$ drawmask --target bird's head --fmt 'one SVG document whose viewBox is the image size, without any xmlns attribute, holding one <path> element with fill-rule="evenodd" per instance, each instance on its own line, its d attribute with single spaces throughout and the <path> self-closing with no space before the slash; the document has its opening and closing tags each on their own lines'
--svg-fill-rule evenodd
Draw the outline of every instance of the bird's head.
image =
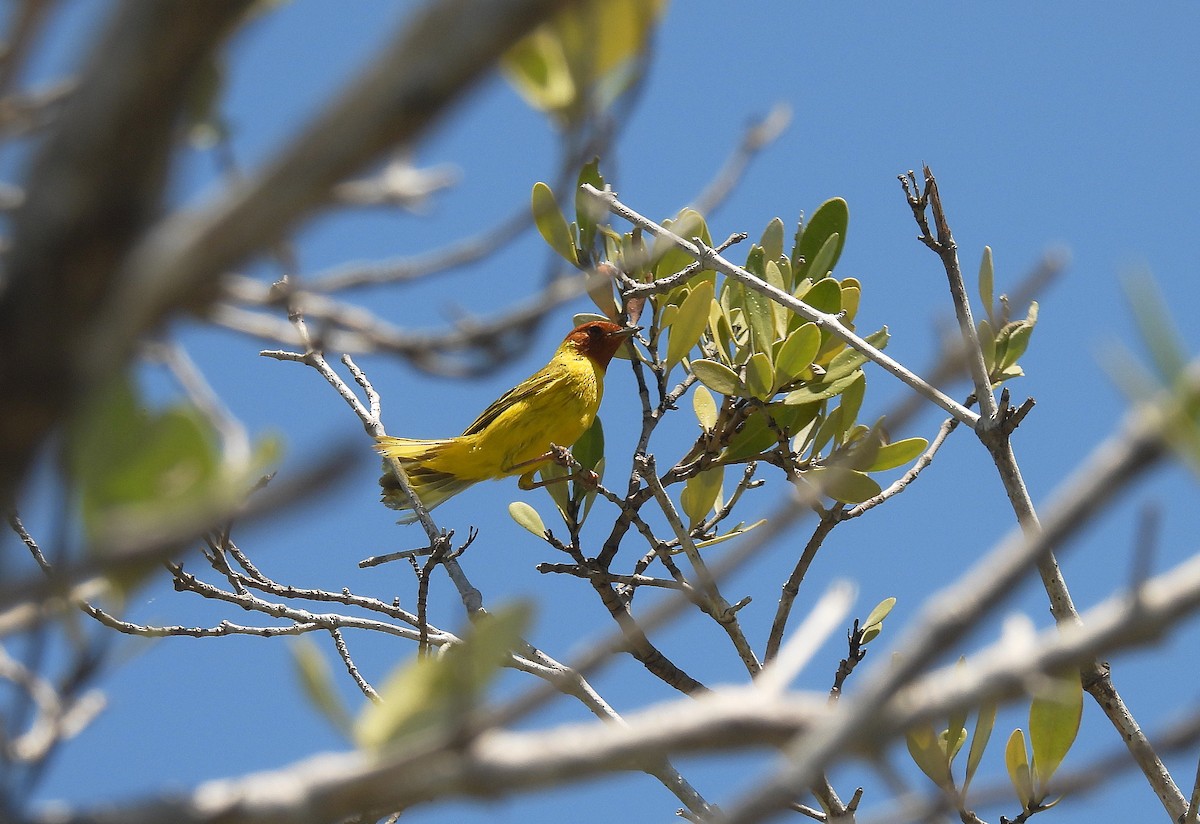
<svg viewBox="0 0 1200 824">
<path fill-rule="evenodd" d="M 624 327 L 609 321 L 590 321 L 580 325 L 567 335 L 564 341 L 564 346 L 570 346 L 594 362 L 602 369 L 606 369 L 611 359 L 619 347 L 638 330 L 634 327 Z"/>
</svg>

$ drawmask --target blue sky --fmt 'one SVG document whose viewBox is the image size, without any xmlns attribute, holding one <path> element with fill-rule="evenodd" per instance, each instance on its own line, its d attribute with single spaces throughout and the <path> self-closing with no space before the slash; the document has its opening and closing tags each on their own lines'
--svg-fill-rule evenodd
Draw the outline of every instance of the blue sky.
<svg viewBox="0 0 1200 824">
<path fill-rule="evenodd" d="M 625 203 L 656 219 L 674 214 L 706 185 L 751 120 L 783 101 L 795 112 L 789 131 L 759 157 L 710 223 L 714 237 L 745 230 L 754 238 L 776 214 L 790 223 L 831 196 L 848 200 L 852 219 L 838 273 L 864 283 L 859 329 L 891 328 L 890 354 L 919 371 L 936 352 L 933 324 L 950 322 L 950 304 L 937 259 L 921 245 L 895 175 L 928 162 L 938 177 L 966 271 L 974 274 L 984 244 L 994 248 L 999 291 L 1016 282 L 1050 248 L 1070 254 L 1069 269 L 1041 300 L 1041 318 L 1013 396 L 1038 399 L 1014 443 L 1035 500 L 1042 500 L 1119 420 L 1128 405 L 1099 363 L 1108 346 L 1139 346 L 1119 283 L 1132 272 L 1152 272 L 1191 352 L 1196 349 L 1197 253 L 1193 235 L 1200 209 L 1200 109 L 1194 77 L 1200 6 L 1180 1 L 1100 9 L 1090 4 L 834 4 L 681 2 L 673 3 L 658 38 L 649 83 L 604 166 Z M 103 680 L 110 709 L 57 759 L 38 792 L 41 799 L 112 800 L 284 764 L 343 744 L 307 704 L 296 684 L 285 642 L 252 638 L 140 641 L 113 640 L 118 662 Z M 311 369 L 259 358 L 260 341 L 181 323 L 174 330 L 232 409 L 254 433 L 280 432 L 286 443 L 285 474 L 337 442 L 360 443 L 364 458 L 347 480 L 310 507 L 236 533 L 240 545 L 277 580 L 414 601 L 412 576 L 398 566 L 359 571 L 359 558 L 422 543 L 417 527 L 398 527 L 377 500 L 377 468 L 358 422 Z M 416 216 L 381 209 L 315 217 L 295 239 L 300 270 L 417 254 L 494 225 L 527 202 L 532 183 L 554 177 L 558 158 L 553 129 L 493 76 L 416 149 L 417 163 L 456 165 L 462 180 Z M 800 595 L 798 614 L 835 578 L 857 581 L 859 616 L 889 594 L 900 600 L 888 628 L 910 621 L 924 597 L 952 580 L 1012 527 L 1013 518 L 983 447 L 959 431 L 917 485 L 873 515 L 835 530 Z M 249 169 L 265 160 L 388 38 L 410 4 L 297 0 L 256 21 L 232 43 L 226 108 L 238 161 Z M 482 535 L 462 562 L 490 606 L 525 597 L 539 606 L 532 640 L 563 661 L 612 625 L 585 583 L 537 574 L 536 563 L 560 560 L 507 518 L 506 503 L 521 497 L 549 516 L 548 498 L 502 482 L 479 485 L 437 511 L 441 525 Z M 1198 522 L 1193 478 L 1180 468 L 1159 473 L 1076 541 L 1062 557 L 1064 574 L 1081 609 L 1095 603 L 1127 581 L 1139 507 L 1157 501 L 1164 515 L 1159 570 L 1191 555 Z M 522 358 L 479 380 L 456 382 L 427 376 L 387 357 L 360 358 L 382 395 L 391 434 L 432 438 L 456 433 L 498 394 L 543 364 L 584 301 L 553 314 Z M 528 234 L 480 264 L 404 289 L 363 291 L 353 297 L 395 324 L 434 331 L 463 313 L 487 316 L 538 288 L 549 260 L 542 241 Z M 537 796 L 414 810 L 405 821 L 497 821 L 608 820 L 615 801 L 639 820 L 664 820 L 677 803 L 648 777 L 626 776 Z M 1146 729 L 1161 729 L 1195 697 L 1188 676 L 1200 639 L 1193 623 L 1160 647 L 1115 658 L 1114 681 Z M 725 585 L 731 600 L 753 595 L 742 621 L 760 650 L 779 589 L 806 537 L 802 527 Z M 736 658 L 712 624 L 691 619 L 659 634 L 662 646 L 711 684 L 742 680 Z M 631 375 L 615 362 L 603 405 L 610 473 L 624 473 L 639 413 Z M 139 593 L 128 609 L 140 623 L 199 624 L 251 619 L 175 593 L 162 583 Z M 1128 773 L 1086 799 L 1070 800 L 1045 820 L 1089 822 L 1113 807 L 1161 814 L 1145 783 Z M 674 696 L 633 663 L 619 662 L 595 679 L 600 692 L 623 712 Z M 753 775 L 728 768 L 763 760 L 685 760 L 680 767 L 712 801 L 729 802 Z M 105 3 L 69 2 L 39 76 L 56 76 Z M 391 639 L 352 638 L 366 675 L 376 682 L 414 650 Z M 1069 766 L 1120 742 L 1090 704 Z M 182 161 L 174 187 L 180 202 L 200 197 L 212 181 L 213 159 L 200 155 Z M 836 637 L 799 681 L 806 688 L 827 689 L 843 651 Z M 908 390 L 870 370 L 865 418 L 881 413 Z M 463 624 L 455 593 L 439 579 L 432 589 L 432 618 L 450 629 Z M 685 406 L 662 438 L 660 463 L 675 457 L 695 426 Z M 1030 584 L 1005 606 L 1048 624 L 1044 595 Z M 745 518 L 766 511 L 784 490 L 780 478 L 766 473 L 770 483 L 746 506 Z M 854 764 L 833 778 L 844 797 L 876 776 Z M 583 710 L 562 699 L 533 723 L 584 719 Z M 983 763 L 986 776 L 1003 781 L 999 739 Z M 1187 794 L 1195 760 L 1168 761 Z M 30 529 L 49 529 L 45 506 L 30 503 Z M 911 432 L 931 437 L 941 418 L 929 411 Z M 991 820 L 1018 812 L 1012 804 L 980 811 Z M 1024 722 L 1017 710 L 1001 719 L 1003 732 Z M 879 809 L 885 797 L 868 792 L 862 809 Z M 526 681 L 510 674 L 500 688 L 512 692 Z M 275 272 L 261 261 L 246 270 L 267 277 Z M 346 701 L 359 701 L 352 683 L 342 678 Z M 996 637 L 995 620 L 974 641 Z M 908 771 L 902 748 L 889 761 Z"/>
</svg>

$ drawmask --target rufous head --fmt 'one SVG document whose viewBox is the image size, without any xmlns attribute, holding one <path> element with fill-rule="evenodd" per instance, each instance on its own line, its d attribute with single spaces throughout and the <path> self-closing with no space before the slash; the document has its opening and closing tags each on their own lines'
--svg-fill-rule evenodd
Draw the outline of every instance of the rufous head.
<svg viewBox="0 0 1200 824">
<path fill-rule="evenodd" d="M 564 344 L 572 344 L 576 350 L 590 359 L 602 369 L 606 369 L 618 348 L 637 331 L 637 327 L 624 327 L 609 321 L 589 321 L 578 326 L 565 337 Z"/>
</svg>

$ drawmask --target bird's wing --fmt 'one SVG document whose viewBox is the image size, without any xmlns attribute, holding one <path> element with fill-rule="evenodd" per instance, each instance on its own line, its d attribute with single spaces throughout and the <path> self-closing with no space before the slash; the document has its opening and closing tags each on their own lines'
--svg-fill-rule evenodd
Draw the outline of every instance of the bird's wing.
<svg viewBox="0 0 1200 824">
<path fill-rule="evenodd" d="M 514 405 L 528 400 L 549 388 L 553 381 L 553 375 L 547 368 L 536 373 L 505 393 L 485 409 L 473 423 L 464 431 L 462 435 L 471 435 L 479 433 L 492 423 L 505 411 Z"/>
</svg>

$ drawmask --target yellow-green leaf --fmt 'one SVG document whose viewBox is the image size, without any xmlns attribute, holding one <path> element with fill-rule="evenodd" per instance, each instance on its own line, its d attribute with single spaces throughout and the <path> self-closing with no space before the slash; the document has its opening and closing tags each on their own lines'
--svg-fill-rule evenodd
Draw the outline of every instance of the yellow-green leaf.
<svg viewBox="0 0 1200 824">
<path fill-rule="evenodd" d="M 750 329 L 753 349 L 758 352 L 769 353 L 776 339 L 773 304 L 770 299 L 761 293 L 747 286 L 743 291 L 744 308 L 747 315 L 746 319 Z"/>
<path fill-rule="evenodd" d="M 976 772 L 990 737 L 994 725 L 998 707 L 995 702 L 985 702 L 979 710 L 969 750 L 963 787 L 964 796 Z"/>
<path fill-rule="evenodd" d="M 718 362 L 704 359 L 691 361 L 690 366 L 692 372 L 701 383 L 713 391 L 723 395 L 738 396 L 744 397 L 747 393 L 746 386 L 740 377 L 728 367 Z"/>
<path fill-rule="evenodd" d="M 790 333 L 779 348 L 775 362 L 776 381 L 777 387 L 786 385 L 801 377 L 810 366 L 818 351 L 821 341 L 820 331 L 814 323 L 806 323 Z"/>
<path fill-rule="evenodd" d="M 342 734 L 349 735 L 352 727 L 351 717 L 342 703 L 334 686 L 332 672 L 326 660 L 317 647 L 308 637 L 302 636 L 296 639 L 288 646 L 305 694 L 314 707 Z"/>
<path fill-rule="evenodd" d="M 783 256 L 784 223 L 779 217 L 775 217 L 769 222 L 764 231 L 759 245 L 763 248 L 766 261 L 774 261 Z"/>
<path fill-rule="evenodd" d="M 551 461 L 542 465 L 539 471 L 539 476 L 545 490 L 549 494 L 565 523 L 571 526 L 570 509 L 570 497 L 568 491 L 568 483 L 564 479 L 569 475 L 569 471 L 559 463 Z"/>
<path fill-rule="evenodd" d="M 711 431 L 715 428 L 718 418 L 718 409 L 714 398 L 710 391 L 703 384 L 696 384 L 693 393 L 693 407 L 701 427 L 706 431 Z"/>
<path fill-rule="evenodd" d="M 805 267 L 805 275 L 818 283 L 830 273 L 842 246 L 840 235 L 836 232 L 827 237 L 810 264 Z"/>
<path fill-rule="evenodd" d="M 790 311 L 774 300 L 769 300 L 774 320 L 774 329 L 772 335 L 772 340 L 778 339 L 786 333 Z M 765 263 L 765 270 L 764 279 L 769 285 L 773 286 L 782 292 L 786 292 L 786 285 L 780 266 L 773 260 L 767 259 Z"/>
<path fill-rule="evenodd" d="M 843 391 L 856 380 L 860 372 L 855 372 L 841 377 L 831 382 L 818 382 L 810 383 L 791 392 L 784 398 L 784 403 L 791 405 L 803 405 L 834 397 Z"/>
<path fill-rule="evenodd" d="M 573 236 L 565 218 L 558 206 L 551 189 L 543 181 L 534 184 L 531 196 L 531 207 L 534 220 L 539 232 L 550 247 L 563 258 L 573 265 L 578 266 L 578 258 Z"/>
<path fill-rule="evenodd" d="M 354 724 L 355 742 L 364 749 L 375 751 L 394 745 L 408 735 L 427 729 L 452 729 L 467 722 L 471 713 L 479 703 L 486 687 L 495 677 L 519 640 L 531 617 L 531 609 L 527 604 L 517 603 L 483 615 L 472 622 L 461 642 L 445 650 L 440 655 L 421 659 L 401 665 L 388 678 L 379 692 L 380 701 L 367 703 Z"/>
<path fill-rule="evenodd" d="M 779 441 L 779 434 L 772 429 L 766 415 L 760 410 L 756 410 L 750 415 L 722 453 L 720 458 L 724 462 L 731 462 L 758 454 L 770 448 Z M 816 415 L 819 409 L 817 404 L 791 406 L 773 402 L 766 407 L 771 419 L 785 436 L 811 421 Z"/>
<path fill-rule="evenodd" d="M 867 356 L 854 349 L 847 348 L 836 355 L 830 360 L 824 381 L 831 382 L 856 370 L 866 362 Z M 889 339 L 889 334 L 886 326 L 866 337 L 865 341 L 880 350 L 885 348 Z"/>
<path fill-rule="evenodd" d="M 873 462 L 865 471 L 872 472 L 886 471 L 908 463 L 921 454 L 926 448 L 928 444 L 926 439 L 919 437 L 914 437 L 880 446 Z"/>
<path fill-rule="evenodd" d="M 764 352 L 755 352 L 746 363 L 746 376 L 745 381 L 747 388 L 752 396 L 760 400 L 768 400 L 773 393 L 774 382 L 774 372 L 769 358 Z"/>
<path fill-rule="evenodd" d="M 898 600 L 894 597 L 888 597 L 875 606 L 860 626 L 862 637 L 861 642 L 864 646 L 880 634 L 884 620 L 890 613 Z"/>
<path fill-rule="evenodd" d="M 1033 754 L 1032 768 L 1036 778 L 1038 800 L 1043 799 L 1048 792 L 1047 785 L 1075 740 L 1080 725 L 1083 699 L 1079 672 L 1073 670 L 1050 678 L 1048 683 L 1034 695 L 1030 708 L 1029 725 L 1029 739 Z"/>
<path fill-rule="evenodd" d="M 878 483 L 863 473 L 837 466 L 813 468 L 803 473 L 801 477 L 813 484 L 824 495 L 842 503 L 859 504 L 879 494 L 882 490 Z"/>
<path fill-rule="evenodd" d="M 744 525 L 740 523 L 729 532 L 707 540 L 696 543 L 696 548 L 699 549 L 710 547 L 740 536 L 766 523 L 765 518 L 748 525 Z"/>
<path fill-rule="evenodd" d="M 1005 751 L 1005 764 L 1012 784 L 1023 809 L 1029 809 L 1034 803 L 1032 779 L 1025 740 L 1022 730 L 1018 728 L 1013 731 L 1008 740 Z"/>
<path fill-rule="evenodd" d="M 515 522 L 539 538 L 545 537 L 546 530 L 542 518 L 532 506 L 522 501 L 513 501 L 508 506 L 508 512 Z"/>
<path fill-rule="evenodd" d="M 906 741 L 908 750 L 914 762 L 939 788 L 952 789 L 953 782 L 941 743 L 932 726 L 927 723 L 906 731 Z"/>
<path fill-rule="evenodd" d="M 713 302 L 714 286 L 712 281 L 705 280 L 698 282 L 681 304 L 669 329 L 666 365 L 668 369 L 679 363 L 696 344 L 708 324 L 709 312 Z"/>
<path fill-rule="evenodd" d="M 984 308 L 988 321 L 995 327 L 997 319 L 994 310 L 994 270 L 992 250 L 989 246 L 985 246 L 983 252 L 979 270 L 978 284 L 980 298 Z"/>
<path fill-rule="evenodd" d="M 841 424 L 841 432 L 846 433 L 856 422 L 865 394 L 865 376 L 862 372 L 858 372 L 855 378 L 842 393 L 840 409 L 842 417 Z"/>
<path fill-rule="evenodd" d="M 841 319 L 844 325 L 852 326 L 859 308 L 861 297 L 861 283 L 855 278 L 843 278 L 841 282 Z"/>
<path fill-rule="evenodd" d="M 685 486 L 680 498 L 682 508 L 689 521 L 689 529 L 702 522 L 712 508 L 720 491 L 723 481 L 724 467 L 716 466 L 705 470 L 691 477 L 685 482 Z"/>
<path fill-rule="evenodd" d="M 504 55 L 501 64 L 505 77 L 530 106 L 545 111 L 555 111 L 569 108 L 575 100 L 576 89 L 560 39 L 548 28 L 539 28 L 517 43 Z"/>
</svg>

